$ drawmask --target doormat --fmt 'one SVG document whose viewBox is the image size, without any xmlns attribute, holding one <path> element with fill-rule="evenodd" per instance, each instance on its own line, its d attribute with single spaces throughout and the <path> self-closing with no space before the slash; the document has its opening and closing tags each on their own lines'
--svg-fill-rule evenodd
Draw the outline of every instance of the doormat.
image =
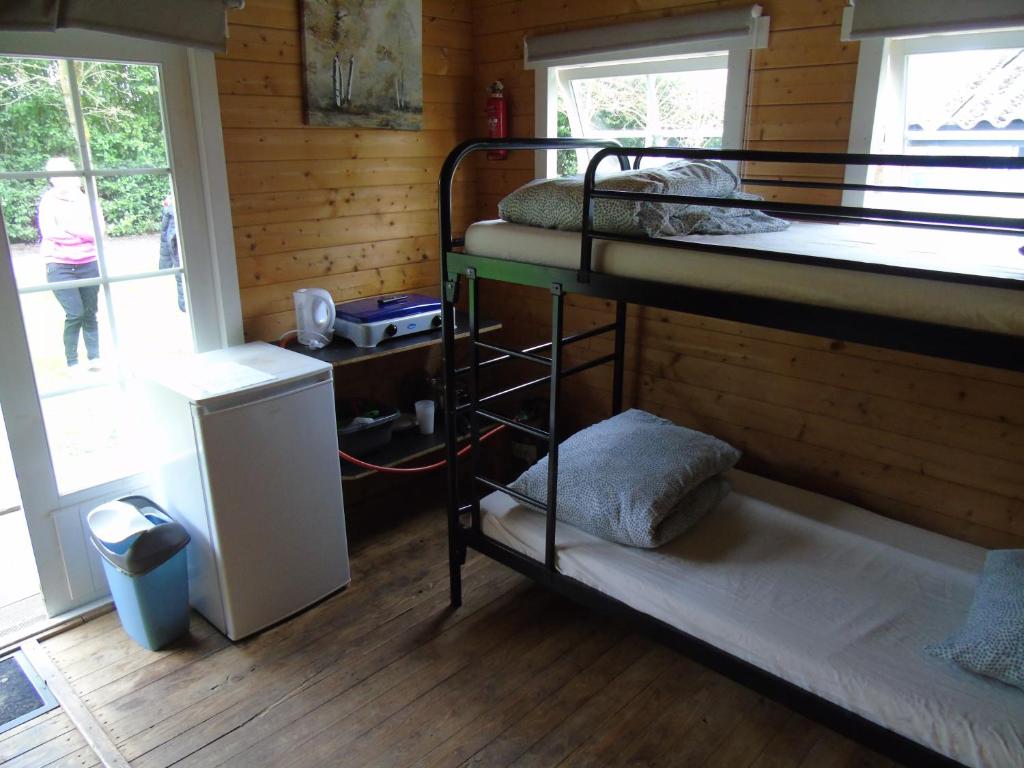
<svg viewBox="0 0 1024 768">
<path fill-rule="evenodd" d="M 58 703 L 22 652 L 18 651 L 0 660 L 0 734 L 57 707 Z"/>
</svg>

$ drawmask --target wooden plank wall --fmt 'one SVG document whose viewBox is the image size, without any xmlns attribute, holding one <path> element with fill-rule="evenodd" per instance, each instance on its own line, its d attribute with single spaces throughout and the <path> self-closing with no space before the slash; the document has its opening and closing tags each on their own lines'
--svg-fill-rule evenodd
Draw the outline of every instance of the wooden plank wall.
<svg viewBox="0 0 1024 768">
<path fill-rule="evenodd" d="M 630 312 L 628 402 L 726 438 L 745 450 L 744 466 L 782 480 L 840 497 L 902 520 L 987 546 L 1024 546 L 1024 376 L 677 313 L 635 308 Z M 771 15 L 770 47 L 753 55 L 746 134 L 749 148 L 846 151 L 858 48 L 838 39 L 843 0 L 762 0 L 766 15 Z M 711 9 L 733 4 L 679 0 L 474 0 L 472 8 L 476 70 L 473 111 L 482 115 L 484 89 L 493 79 L 503 79 L 508 89 L 513 135 L 533 135 L 533 73 L 522 70 L 522 37 L 529 32 L 546 32 Z M 505 286 L 488 294 L 484 306 L 506 320 L 508 341 L 528 343 L 547 338 L 549 297 L 541 292 Z M 514 156 L 505 162 L 483 161 L 476 167 L 481 217 L 493 217 L 497 199 L 532 177 L 532 159 Z M 595 371 L 570 389 L 574 425 L 587 423 L 607 414 L 609 375 Z M 610 307 L 601 302 L 572 299 L 568 328 L 583 328 L 609 321 Z M 819 167 L 803 174 L 839 178 L 835 170 Z M 766 176 L 786 169 L 761 167 L 752 171 Z M 589 352 L 608 351 L 596 340 L 585 351 Z"/>
<path fill-rule="evenodd" d="M 441 162 L 451 147 L 472 133 L 472 42 L 469 0 L 423 0 L 424 131 L 347 130 L 303 125 L 298 0 L 248 0 L 244 10 L 230 12 L 229 50 L 216 60 L 245 332 L 248 339 L 272 339 L 295 326 L 291 293 L 299 287 L 325 287 L 339 301 L 378 293 L 421 289 L 436 292 L 438 286 L 436 185 Z M 465 179 L 457 189 L 460 215 L 468 213 L 474 183 Z"/>
</svg>

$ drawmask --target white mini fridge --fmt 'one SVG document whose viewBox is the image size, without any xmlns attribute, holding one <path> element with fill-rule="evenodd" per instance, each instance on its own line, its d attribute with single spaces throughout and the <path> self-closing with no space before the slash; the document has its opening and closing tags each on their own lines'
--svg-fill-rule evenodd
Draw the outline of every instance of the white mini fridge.
<svg viewBox="0 0 1024 768">
<path fill-rule="evenodd" d="M 152 421 L 146 440 L 153 451 L 152 499 L 187 529 L 192 539 L 188 549 L 190 599 L 192 606 L 232 640 L 240 639 L 292 615 L 345 586 L 350 581 L 331 366 L 313 358 L 260 342 L 204 353 L 157 367 L 146 374 L 143 389 Z"/>
</svg>

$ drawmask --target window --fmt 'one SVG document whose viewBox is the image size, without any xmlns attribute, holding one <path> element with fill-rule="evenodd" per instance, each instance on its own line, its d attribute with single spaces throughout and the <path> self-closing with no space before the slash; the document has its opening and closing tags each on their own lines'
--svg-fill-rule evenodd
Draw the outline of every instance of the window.
<svg viewBox="0 0 1024 768">
<path fill-rule="evenodd" d="M 915 155 L 947 155 L 1024 156 L 1024 30 L 865 40 L 862 46 L 854 108 L 850 148 L 853 152 L 891 153 Z M 1004 191 L 1016 191 L 1011 173 L 964 169 L 859 169 L 851 169 L 850 181 L 909 186 Z M 974 197 L 869 193 L 864 195 L 848 194 L 848 202 L 870 206 L 1021 217 L 1021 201 Z"/>
<path fill-rule="evenodd" d="M 628 147 L 675 146 L 719 148 L 723 145 L 729 53 L 714 52 L 666 60 L 640 61 L 607 66 L 553 68 L 558 88 L 557 136 L 614 139 Z M 563 151 L 558 153 L 557 174 L 562 175 L 579 173 L 584 170 L 586 152 Z M 654 158 L 653 163 L 665 162 L 660 158 Z"/>
<path fill-rule="evenodd" d="M 738 148 L 742 147 L 747 83 L 751 49 L 766 47 L 770 18 L 761 15 L 761 6 L 755 5 L 526 38 L 525 67 L 536 70 L 536 136 L 614 139 L 626 146 L 683 146 L 707 148 Z M 537 153 L 537 176 L 582 173 L 592 154 L 591 150 Z M 667 162 L 655 157 L 650 164 Z M 609 160 L 609 169 L 619 165 Z"/>
<path fill-rule="evenodd" d="M 136 471 L 128 412 L 124 408 L 125 369 L 149 357 L 192 352 L 194 347 L 183 278 L 185 253 L 175 232 L 174 180 L 167 152 L 158 66 L 71 59 L 0 57 L 0 87 L 5 95 L 0 114 L 0 196 L 18 291 L 59 488 L 65 494 Z"/>
</svg>

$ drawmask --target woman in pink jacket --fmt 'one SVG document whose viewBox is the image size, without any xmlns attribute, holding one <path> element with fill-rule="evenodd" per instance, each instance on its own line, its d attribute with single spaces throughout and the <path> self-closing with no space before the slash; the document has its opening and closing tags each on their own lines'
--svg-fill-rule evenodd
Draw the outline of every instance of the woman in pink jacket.
<svg viewBox="0 0 1024 768">
<path fill-rule="evenodd" d="M 50 187 L 41 197 L 38 208 L 38 222 L 42 243 L 42 253 L 46 261 L 47 281 L 53 283 L 99 277 L 95 233 L 88 199 L 82 189 L 80 177 L 72 176 L 50 177 Z M 94 286 L 54 289 L 54 294 L 65 313 L 63 339 L 66 362 L 69 367 L 77 366 L 80 333 L 84 339 L 90 370 L 99 370 L 99 337 L 97 317 L 99 286 Z M 67 158 L 57 157 L 48 161 L 45 168 L 49 172 L 75 171 L 74 164 Z"/>
</svg>

